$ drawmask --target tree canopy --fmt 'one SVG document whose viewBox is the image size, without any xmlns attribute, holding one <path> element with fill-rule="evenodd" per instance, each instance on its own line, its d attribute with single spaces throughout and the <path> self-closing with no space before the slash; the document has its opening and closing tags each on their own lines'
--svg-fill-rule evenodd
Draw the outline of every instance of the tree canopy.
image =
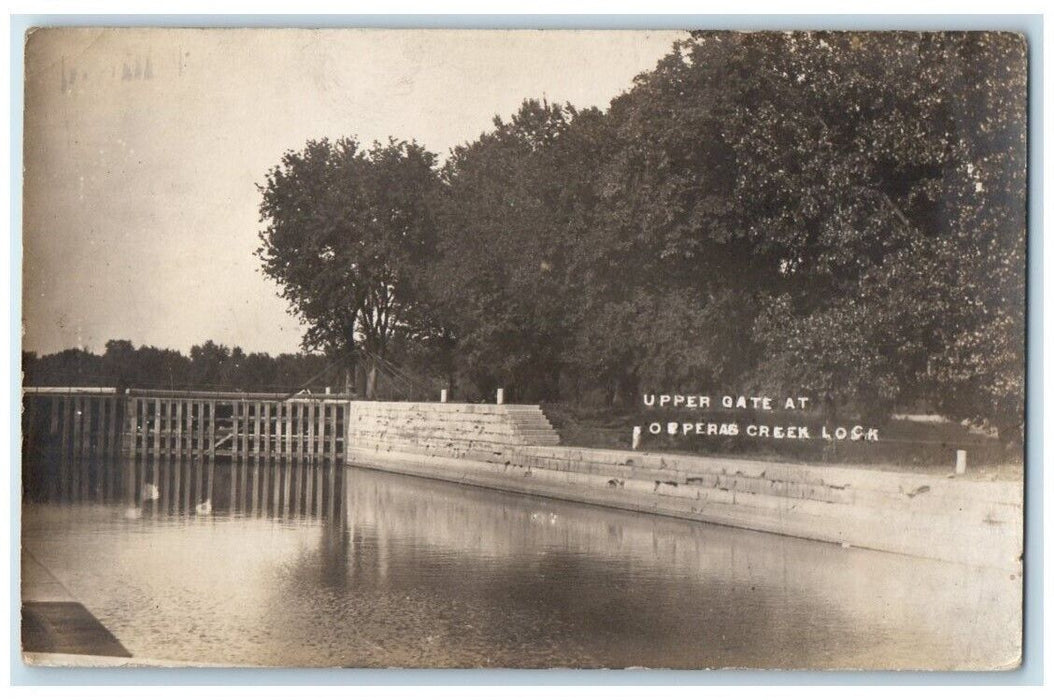
<svg viewBox="0 0 1054 700">
<path fill-rule="evenodd" d="M 434 155 L 414 143 L 393 140 L 364 149 L 354 138 L 309 141 L 301 152 L 288 151 L 259 188 L 262 196 L 261 217 L 266 226 L 260 235 L 262 244 L 258 251 L 265 274 L 280 283 L 283 296 L 307 326 L 304 349 L 346 353 L 360 346 L 370 353 L 385 354 L 397 332 L 413 334 L 420 294 L 421 264 L 434 253 L 436 235 L 432 215 L 432 198 L 438 183 Z"/>
<path fill-rule="evenodd" d="M 623 401 L 643 391 L 746 390 L 808 392 L 878 417 L 920 401 L 948 416 L 989 423 L 1019 435 L 1023 412 L 1026 221 L 1026 47 L 1021 36 L 1006 33 L 702 32 L 690 34 L 603 111 L 528 99 L 510 119 L 495 118 L 493 129 L 452 151 L 444 164 L 416 145 L 396 140 L 364 150 L 353 139 L 310 141 L 302 152 L 287 153 L 262 186 L 263 266 L 308 325 L 306 347 L 365 347 L 455 375 L 466 398 L 504 386 L 514 399 Z"/>
<path fill-rule="evenodd" d="M 281 354 L 274 356 L 264 353 L 247 353 L 238 346 L 232 348 L 209 340 L 190 349 L 189 356 L 175 350 L 144 345 L 137 347 L 129 340 L 115 339 L 107 342 L 102 355 L 83 349 L 71 349 L 41 356 L 34 353 L 22 353 L 23 383 L 28 386 L 88 386 L 241 391 L 284 392 L 298 390 L 312 380 L 311 390 L 318 391 L 335 382 L 336 376 L 324 372 L 332 364 L 325 356 L 317 354 Z"/>
</svg>

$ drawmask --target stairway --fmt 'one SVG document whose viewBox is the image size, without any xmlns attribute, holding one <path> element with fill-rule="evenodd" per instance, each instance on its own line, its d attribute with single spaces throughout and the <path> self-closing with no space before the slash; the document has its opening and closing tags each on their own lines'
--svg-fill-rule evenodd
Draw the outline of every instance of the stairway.
<svg viewBox="0 0 1054 700">
<path fill-rule="evenodd" d="M 557 445 L 560 441 L 559 435 L 548 420 L 540 407 L 536 405 L 503 405 L 505 411 L 510 420 L 515 434 L 523 439 L 525 444 L 546 446 Z"/>
</svg>

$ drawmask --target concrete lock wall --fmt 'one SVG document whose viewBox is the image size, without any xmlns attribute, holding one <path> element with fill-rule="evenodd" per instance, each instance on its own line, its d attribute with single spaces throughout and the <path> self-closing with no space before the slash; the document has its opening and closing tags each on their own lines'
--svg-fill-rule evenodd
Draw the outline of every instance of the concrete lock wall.
<svg viewBox="0 0 1054 700">
<path fill-rule="evenodd" d="M 859 468 L 832 467 L 562 446 L 539 406 L 436 403 L 351 402 L 347 439 L 347 460 L 353 465 L 508 491 L 644 512 L 942 560 L 1020 571 L 1023 542 L 1023 491 L 1021 482 L 978 481 Z"/>
</svg>

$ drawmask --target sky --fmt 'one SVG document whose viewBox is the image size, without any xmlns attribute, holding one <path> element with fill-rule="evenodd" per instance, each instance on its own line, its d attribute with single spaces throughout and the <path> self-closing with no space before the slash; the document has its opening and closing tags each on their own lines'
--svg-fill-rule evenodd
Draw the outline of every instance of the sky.
<svg viewBox="0 0 1054 700">
<path fill-rule="evenodd" d="M 26 42 L 23 229 L 23 348 L 43 354 L 75 346 L 101 352 L 109 338 L 185 351 L 206 340 L 268 353 L 297 352 L 303 330 L 274 283 L 263 277 L 255 254 L 260 229 L 258 184 L 286 150 L 301 148 L 308 139 L 354 135 L 366 142 L 394 137 L 415 140 L 440 155 L 490 129 L 494 115 L 510 116 L 526 97 L 606 108 L 612 98 L 631 87 L 633 76 L 652 68 L 682 34 L 668 31 L 532 31 L 357 30 L 51 29 L 33 32 Z"/>
</svg>

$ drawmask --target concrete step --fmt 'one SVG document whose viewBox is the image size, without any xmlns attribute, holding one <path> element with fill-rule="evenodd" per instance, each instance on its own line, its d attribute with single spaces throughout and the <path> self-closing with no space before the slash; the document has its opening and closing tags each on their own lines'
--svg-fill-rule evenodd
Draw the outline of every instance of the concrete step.
<svg viewBox="0 0 1054 700">
<path fill-rule="evenodd" d="M 349 431 L 350 435 L 363 437 L 389 435 L 398 435 L 410 437 L 440 437 L 452 439 L 484 438 L 498 440 L 504 439 L 536 437 L 541 439 L 551 434 L 543 431 L 522 432 L 513 430 L 493 430 L 425 428 L 417 429 L 409 427 L 393 425 L 370 430 L 355 430 Z"/>
<path fill-rule="evenodd" d="M 538 406 L 507 404 L 458 404 L 379 402 L 355 402 L 350 416 L 348 433 L 353 443 L 369 444 L 387 442 L 393 444 L 425 444 L 431 449 L 439 449 L 443 441 L 449 442 L 449 449 L 477 443 L 549 447 L 559 445 L 559 436 Z"/>
<path fill-rule="evenodd" d="M 547 419 L 539 406 L 521 407 L 510 407 L 509 416 L 518 433 L 539 445 L 554 445 L 559 444 L 559 436 Z"/>
</svg>

